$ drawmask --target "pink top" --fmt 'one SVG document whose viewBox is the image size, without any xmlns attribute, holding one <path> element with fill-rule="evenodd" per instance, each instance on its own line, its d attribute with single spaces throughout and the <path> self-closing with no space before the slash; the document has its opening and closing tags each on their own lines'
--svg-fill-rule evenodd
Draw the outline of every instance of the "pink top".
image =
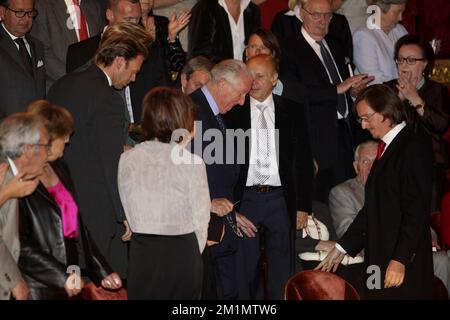
<svg viewBox="0 0 450 320">
<path fill-rule="evenodd" d="M 62 216 L 63 233 L 65 238 L 78 238 L 78 221 L 77 217 L 78 213 L 78 208 L 72 196 L 62 183 L 59 181 L 54 187 L 46 188 L 60 208 Z"/>
</svg>

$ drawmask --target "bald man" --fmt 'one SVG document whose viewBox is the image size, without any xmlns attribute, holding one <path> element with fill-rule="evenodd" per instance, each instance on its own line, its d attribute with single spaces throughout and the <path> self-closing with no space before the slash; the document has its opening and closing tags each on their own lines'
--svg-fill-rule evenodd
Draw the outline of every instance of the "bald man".
<svg viewBox="0 0 450 320">
<path fill-rule="evenodd" d="M 245 164 L 242 165 L 236 190 L 239 213 L 237 217 L 238 226 L 245 237 L 239 239 L 240 243 L 238 261 L 239 299 L 263 299 L 263 278 L 259 276 L 260 244 L 264 241 L 268 266 L 268 289 L 269 299 L 282 299 L 284 284 L 293 273 L 294 249 L 293 236 L 296 228 L 303 228 L 311 210 L 312 176 L 313 167 L 311 153 L 302 107 L 271 93 L 278 79 L 278 65 L 270 55 L 258 55 L 248 61 L 247 66 L 254 79 L 249 97 L 242 108 L 234 108 L 228 118 L 234 129 L 251 130 L 251 139 L 246 141 L 245 148 L 237 150 L 237 157 L 243 157 L 239 153 L 245 152 Z"/>
</svg>

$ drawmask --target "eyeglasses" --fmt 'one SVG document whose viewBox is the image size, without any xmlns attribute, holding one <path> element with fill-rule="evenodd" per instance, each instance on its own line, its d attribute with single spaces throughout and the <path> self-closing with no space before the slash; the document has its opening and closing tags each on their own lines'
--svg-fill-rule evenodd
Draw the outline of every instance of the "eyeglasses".
<svg viewBox="0 0 450 320">
<path fill-rule="evenodd" d="M 313 19 L 314 20 L 320 20 L 323 16 L 326 20 L 330 21 L 332 18 L 333 14 L 332 12 L 324 13 L 315 12 L 313 13 L 310 12 L 304 8 L 300 9 L 303 10 L 309 14 Z"/>
<path fill-rule="evenodd" d="M 357 121 L 361 124 L 363 122 L 369 122 L 369 119 L 375 114 L 377 113 L 375 112 L 372 113 L 358 118 Z"/>
<path fill-rule="evenodd" d="M 24 18 L 27 14 L 28 16 L 29 17 L 34 18 L 37 16 L 38 12 L 36 9 L 33 9 L 29 11 L 19 10 L 15 10 L 8 7 L 4 7 L 7 8 L 5 9 L 13 12 L 17 18 Z"/>
<path fill-rule="evenodd" d="M 401 65 L 399 64 L 403 64 L 406 61 L 407 64 L 410 65 L 415 65 L 417 61 L 423 61 L 427 59 L 423 58 L 418 58 L 408 57 L 406 58 L 395 58 L 395 63 Z"/>
<path fill-rule="evenodd" d="M 35 143 L 37 144 L 32 144 L 32 146 L 40 147 L 44 147 L 48 150 L 47 151 L 50 149 L 51 145 L 50 143 L 45 144 Z"/>
</svg>

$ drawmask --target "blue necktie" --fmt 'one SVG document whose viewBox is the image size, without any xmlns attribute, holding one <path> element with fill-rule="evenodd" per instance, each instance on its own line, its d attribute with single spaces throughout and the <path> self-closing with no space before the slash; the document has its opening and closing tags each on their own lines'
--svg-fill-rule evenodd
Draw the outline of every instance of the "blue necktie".
<svg viewBox="0 0 450 320">
<path fill-rule="evenodd" d="M 226 126 L 220 114 L 218 114 L 215 116 L 217 121 L 219 125 L 220 130 L 221 130 L 224 135 L 226 134 Z"/>
</svg>

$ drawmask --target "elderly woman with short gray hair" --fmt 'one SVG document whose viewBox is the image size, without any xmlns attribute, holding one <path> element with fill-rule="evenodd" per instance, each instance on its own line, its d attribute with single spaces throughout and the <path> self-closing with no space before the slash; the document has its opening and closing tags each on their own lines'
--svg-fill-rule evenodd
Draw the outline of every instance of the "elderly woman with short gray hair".
<svg viewBox="0 0 450 320">
<path fill-rule="evenodd" d="M 400 22 L 408 0 L 375 0 L 372 4 L 378 7 L 368 19 L 367 23 L 354 32 L 353 36 L 354 56 L 354 62 L 359 73 L 363 73 L 371 75 L 375 77 L 373 84 L 386 82 L 391 80 L 397 78 L 397 72 L 394 60 L 394 50 L 397 40 L 408 33 L 406 29 L 398 22 Z"/>
</svg>

